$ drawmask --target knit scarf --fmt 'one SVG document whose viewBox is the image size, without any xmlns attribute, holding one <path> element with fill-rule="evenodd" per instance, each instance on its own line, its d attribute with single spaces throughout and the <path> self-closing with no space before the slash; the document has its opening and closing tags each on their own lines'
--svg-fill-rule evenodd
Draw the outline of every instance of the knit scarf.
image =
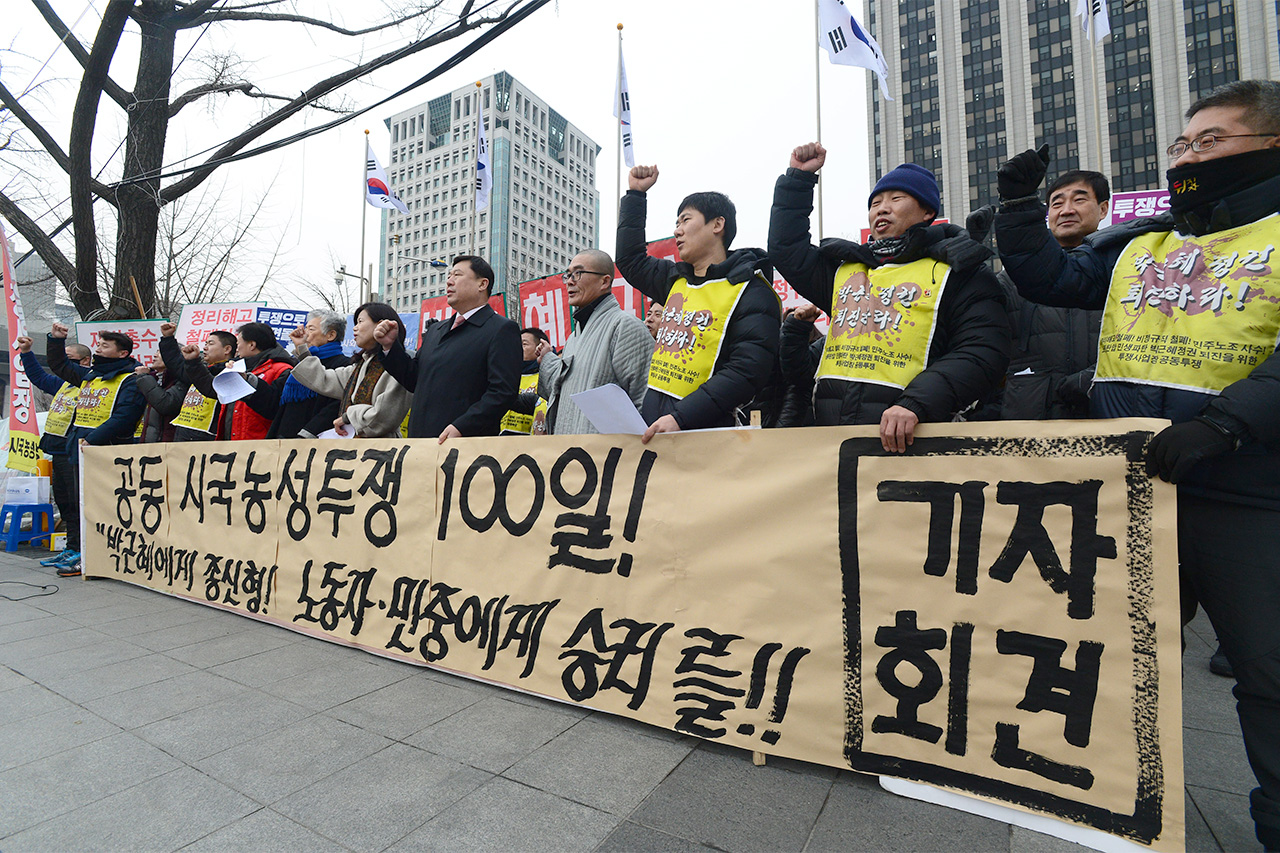
<svg viewBox="0 0 1280 853">
<path fill-rule="evenodd" d="M 360 376 L 360 367 L 354 370 L 348 380 L 340 406 L 340 414 L 345 412 L 350 405 L 357 404 L 368 404 L 372 402 L 375 387 L 385 371 L 382 361 L 373 355 L 363 356 L 367 364 L 363 377 L 357 384 L 357 380 Z"/>
<path fill-rule="evenodd" d="M 303 401 L 316 397 L 316 392 L 308 388 L 295 378 L 291 372 L 281 391 L 281 404 L 289 404 Z M 340 354 L 342 350 L 342 344 L 338 340 L 310 349 L 310 354 L 322 360 Z"/>
</svg>

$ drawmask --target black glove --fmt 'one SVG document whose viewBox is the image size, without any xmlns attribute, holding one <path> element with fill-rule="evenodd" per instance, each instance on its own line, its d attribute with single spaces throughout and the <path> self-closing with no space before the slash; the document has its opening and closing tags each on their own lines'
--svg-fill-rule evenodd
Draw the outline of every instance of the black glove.
<svg viewBox="0 0 1280 853">
<path fill-rule="evenodd" d="M 1158 433 L 1149 443 L 1146 461 L 1146 473 L 1152 477 L 1156 475 L 1170 483 L 1177 484 L 1201 461 L 1235 449 L 1237 442 L 1233 437 L 1208 421 L 1197 418 L 1190 421 L 1170 426 Z"/>
<path fill-rule="evenodd" d="M 1046 174 L 1048 165 L 1052 158 L 1046 143 L 1037 150 L 1027 150 L 1010 159 L 999 168 L 997 175 L 998 191 L 1002 200 L 1011 200 L 1024 198 L 1036 194 Z"/>
<path fill-rule="evenodd" d="M 994 222 L 995 210 L 995 205 L 984 205 L 971 212 L 965 221 L 965 226 L 971 239 L 979 243 L 984 242 L 988 236 Z"/>
<path fill-rule="evenodd" d="M 1069 405 L 1076 405 L 1087 404 L 1089 397 L 1089 393 L 1094 376 L 1094 368 L 1090 367 L 1067 376 L 1059 383 L 1055 390 L 1055 395 L 1058 400 Z"/>
</svg>

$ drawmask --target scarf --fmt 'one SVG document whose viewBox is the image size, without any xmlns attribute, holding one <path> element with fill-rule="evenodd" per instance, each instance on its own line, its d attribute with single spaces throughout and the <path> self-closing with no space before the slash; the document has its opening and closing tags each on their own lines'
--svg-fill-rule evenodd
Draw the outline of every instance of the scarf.
<svg viewBox="0 0 1280 853">
<path fill-rule="evenodd" d="M 316 392 L 308 388 L 295 378 L 291 372 L 281 392 L 281 404 L 289 404 L 303 401 L 316 397 Z M 310 354 L 322 360 L 339 354 L 343 351 L 341 341 L 334 341 L 310 349 Z"/>
<path fill-rule="evenodd" d="M 359 367 L 354 370 L 348 380 L 340 405 L 340 414 L 345 412 L 350 405 L 357 404 L 368 404 L 372 402 L 375 387 L 385 371 L 382 361 L 373 354 L 361 354 L 367 366 L 364 371 L 364 376 L 357 384 L 361 371 Z"/>
<path fill-rule="evenodd" d="M 1264 148 L 1239 154 L 1192 163 L 1170 169 L 1166 172 L 1170 195 L 1170 210 L 1176 216 L 1192 213 L 1207 221 L 1212 206 L 1223 199 L 1261 183 L 1280 174 L 1280 148 Z"/>
</svg>

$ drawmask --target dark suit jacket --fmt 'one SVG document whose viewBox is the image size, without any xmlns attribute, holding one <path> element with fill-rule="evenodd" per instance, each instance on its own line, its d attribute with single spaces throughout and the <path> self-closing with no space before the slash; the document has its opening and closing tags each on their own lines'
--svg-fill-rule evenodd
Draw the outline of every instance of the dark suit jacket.
<svg viewBox="0 0 1280 853">
<path fill-rule="evenodd" d="M 498 315 L 487 303 L 456 330 L 452 329 L 453 315 L 425 330 L 417 354 L 411 358 L 398 341 L 389 352 L 379 354 L 388 373 L 413 394 L 409 422 L 409 438 L 435 438 L 451 423 L 465 436 L 498 435 L 501 418 L 515 403 L 518 391 L 522 354 L 519 325 Z"/>
</svg>

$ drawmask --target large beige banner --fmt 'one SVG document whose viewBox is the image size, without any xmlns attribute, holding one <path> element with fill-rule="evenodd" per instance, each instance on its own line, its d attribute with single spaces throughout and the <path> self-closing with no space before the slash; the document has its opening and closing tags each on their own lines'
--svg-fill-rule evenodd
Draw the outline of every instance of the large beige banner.
<svg viewBox="0 0 1280 853">
<path fill-rule="evenodd" d="M 884 455 L 873 427 L 724 431 L 659 436 L 647 447 L 630 435 L 467 439 L 194 443 L 85 450 L 86 574 L 136 583 L 400 659 L 448 669 L 755 751 L 928 783 L 1094 828 L 1166 851 L 1183 847 L 1179 628 L 1173 488 L 1142 473 L 1144 446 L 1160 421 L 1041 423 L 925 427 L 906 456 Z"/>
</svg>

